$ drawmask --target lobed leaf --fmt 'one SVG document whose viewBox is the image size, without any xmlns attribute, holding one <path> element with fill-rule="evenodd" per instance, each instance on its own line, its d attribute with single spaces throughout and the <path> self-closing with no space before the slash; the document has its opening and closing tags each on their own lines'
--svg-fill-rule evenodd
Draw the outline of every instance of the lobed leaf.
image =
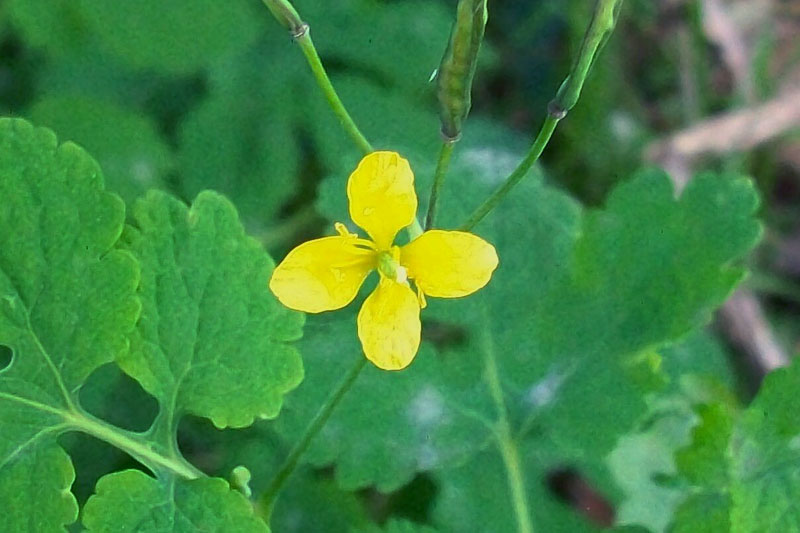
<svg viewBox="0 0 800 533">
<path fill-rule="evenodd" d="M 216 478 L 158 481 L 137 470 L 129 470 L 104 476 L 98 483 L 96 494 L 89 499 L 83 511 L 83 522 L 88 532 L 111 533 L 122 531 L 135 531 L 141 533 L 193 533 L 199 531 L 225 533 L 233 532 L 250 533 L 269 533 L 269 528 L 253 514 L 252 506 L 240 493 L 231 490 L 226 481 Z"/>
<path fill-rule="evenodd" d="M 143 310 L 130 352 L 119 359 L 119 365 L 161 403 L 161 416 L 168 420 L 173 433 L 180 415 L 189 413 L 210 418 L 217 427 L 250 425 L 256 417 L 269 418 L 277 415 L 285 393 L 297 386 L 303 375 L 299 354 L 289 343 L 301 337 L 303 315 L 281 307 L 266 285 L 275 264 L 255 240 L 246 236 L 232 204 L 217 193 L 202 192 L 190 207 L 164 193 L 153 191 L 135 205 L 133 215 L 136 226 L 125 234 L 125 245 L 142 264 L 142 280 L 140 288 Z"/>
<path fill-rule="evenodd" d="M 95 162 L 80 148 L 70 143 L 59 146 L 52 131 L 36 128 L 23 120 L 0 119 L 0 218 L 0 344 L 10 347 L 13 353 L 10 365 L 0 371 L 0 494 L 0 501 L 15 503 L 3 526 L 13 531 L 55 531 L 76 520 L 77 507 L 69 489 L 75 476 L 70 461 L 55 441 L 58 434 L 72 427 L 77 392 L 85 379 L 96 368 L 127 351 L 127 339 L 140 310 L 134 292 L 139 279 L 138 267 L 129 253 L 111 249 L 123 228 L 124 206 L 119 198 L 103 191 L 103 177 Z"/>
<path fill-rule="evenodd" d="M 53 133 L 20 120 L 0 119 L 0 258 L 0 345 L 12 355 L 0 370 L 0 501 L 13 505 L 3 525 L 11 531 L 62 531 L 77 518 L 78 507 L 70 488 L 76 476 L 69 458 L 55 440 L 62 432 L 81 431 L 122 449 L 155 472 L 157 479 L 133 470 L 103 477 L 84 514 L 88 530 L 198 531 L 212 525 L 214 531 L 268 531 L 246 500 L 218 478 L 178 479 L 201 476 L 181 455 L 175 440 L 179 415 L 192 412 L 210 418 L 218 425 L 247 425 L 257 416 L 275 416 L 285 393 L 303 378 L 299 355 L 287 342 L 300 337 L 303 315 L 283 309 L 267 290 L 267 280 L 274 265 L 255 240 L 246 237 L 232 205 L 214 192 L 201 194 L 191 208 L 163 193 L 154 192 L 138 203 L 133 216 L 137 225 L 124 231 L 124 249 L 115 248 L 123 231 L 124 206 L 119 197 L 104 191 L 101 170 L 84 151 L 70 142 L 59 146 Z M 87 414 L 80 405 L 79 391 L 90 374 L 115 359 L 160 402 L 161 412 L 150 429 L 142 433 L 122 430 Z"/>
</svg>

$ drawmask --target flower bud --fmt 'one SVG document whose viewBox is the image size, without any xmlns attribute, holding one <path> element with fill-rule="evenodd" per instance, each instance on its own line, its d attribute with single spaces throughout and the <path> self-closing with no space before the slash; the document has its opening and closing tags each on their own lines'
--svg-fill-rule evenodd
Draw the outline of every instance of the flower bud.
<svg viewBox="0 0 800 533">
<path fill-rule="evenodd" d="M 472 82 L 476 68 L 478 55 L 488 17 L 487 0 L 459 0 L 456 20 L 451 31 L 450 40 L 439 68 L 437 94 L 442 125 L 442 134 L 450 141 L 455 141 L 460 137 L 463 123 L 470 111 Z"/>
<path fill-rule="evenodd" d="M 276 19 L 290 31 L 294 36 L 298 36 L 305 32 L 306 26 L 293 6 L 288 0 L 263 0 L 264 3 Z"/>
</svg>

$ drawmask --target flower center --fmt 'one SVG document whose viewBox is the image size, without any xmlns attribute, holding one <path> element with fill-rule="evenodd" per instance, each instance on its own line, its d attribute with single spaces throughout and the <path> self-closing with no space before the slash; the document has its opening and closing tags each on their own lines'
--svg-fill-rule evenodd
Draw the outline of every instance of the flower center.
<svg viewBox="0 0 800 533">
<path fill-rule="evenodd" d="M 404 283 L 408 281 L 407 269 L 399 264 L 399 249 L 397 246 L 393 246 L 391 250 L 379 252 L 377 258 L 378 271 L 384 276 L 399 283 Z"/>
</svg>

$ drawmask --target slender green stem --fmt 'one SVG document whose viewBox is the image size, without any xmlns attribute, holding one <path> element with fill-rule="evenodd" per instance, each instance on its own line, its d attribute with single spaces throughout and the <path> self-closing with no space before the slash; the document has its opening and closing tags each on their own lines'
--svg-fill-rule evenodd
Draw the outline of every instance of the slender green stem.
<svg viewBox="0 0 800 533">
<path fill-rule="evenodd" d="M 324 68 L 311 38 L 308 25 L 304 25 L 300 31 L 294 35 L 295 39 L 306 58 L 317 83 L 324 94 L 330 106 L 344 129 L 364 154 L 372 153 L 373 149 L 369 142 L 361 132 L 344 106 L 333 86 Z"/>
<path fill-rule="evenodd" d="M 523 160 L 495 191 L 478 207 L 461 227 L 462 231 L 469 231 L 496 207 L 499 203 L 527 173 L 538 160 L 553 134 L 558 122 L 563 116 L 549 113 L 533 144 Z"/>
<path fill-rule="evenodd" d="M 269 516 L 277 496 L 283 486 L 297 466 L 302 455 L 308 448 L 312 441 L 324 426 L 336 407 L 344 396 L 351 388 L 365 366 L 367 361 L 365 357 L 359 355 L 358 360 L 338 386 L 333 390 L 307 427 L 302 437 L 294 446 L 288 455 L 283 464 L 271 481 L 264 493 L 261 500 L 262 508 L 266 510 L 266 515 Z"/>
<path fill-rule="evenodd" d="M 110 444 L 127 453 L 132 457 L 154 471 L 165 470 L 186 479 L 196 479 L 206 475 L 181 457 L 168 457 L 159 453 L 152 448 L 152 444 L 139 435 L 129 432 L 86 414 L 77 412 L 63 413 L 63 415 L 73 428 L 83 432 Z"/>
<path fill-rule="evenodd" d="M 314 77 L 332 110 L 339 120 L 343 128 L 364 155 L 375 151 L 372 146 L 355 123 L 339 97 L 328 76 L 311 38 L 309 26 L 301 21 L 298 14 L 288 1 L 282 0 L 264 0 L 265 4 L 281 23 L 289 29 L 305 56 Z M 411 225 L 406 228 L 410 240 L 413 240 L 423 233 L 423 228 L 416 217 Z"/>
<path fill-rule="evenodd" d="M 447 172 L 455 143 L 453 140 L 445 139 L 442 144 L 434 177 L 425 224 L 425 229 L 427 230 L 432 228 L 435 222 L 438 198 Z"/>
<path fill-rule="evenodd" d="M 592 19 L 586 32 L 579 52 L 571 67 L 569 74 L 560 87 L 555 98 L 549 103 L 547 116 L 528 153 L 520 164 L 506 179 L 473 213 L 460 228 L 466 231 L 471 229 L 496 207 L 499 203 L 525 175 L 538 160 L 551 138 L 556 126 L 577 103 L 591 67 L 599 52 L 613 31 L 622 0 L 596 0 Z"/>
<path fill-rule="evenodd" d="M 519 533 L 533 533 L 534 529 L 531 521 L 524 481 L 524 476 L 516 443 L 511 437 L 510 431 L 507 427 L 505 431 L 500 431 L 498 438 L 498 445 L 506 470 L 507 480 L 511 490 L 512 504 L 516 519 Z"/>
<path fill-rule="evenodd" d="M 516 441 L 513 437 L 507 414 L 507 408 L 504 398 L 495 356 L 493 342 L 487 333 L 484 337 L 484 375 L 498 414 L 498 418 L 495 428 L 495 437 L 505 467 L 507 480 L 511 495 L 513 508 L 519 533 L 534 533 L 527 497 L 523 472 Z"/>
</svg>

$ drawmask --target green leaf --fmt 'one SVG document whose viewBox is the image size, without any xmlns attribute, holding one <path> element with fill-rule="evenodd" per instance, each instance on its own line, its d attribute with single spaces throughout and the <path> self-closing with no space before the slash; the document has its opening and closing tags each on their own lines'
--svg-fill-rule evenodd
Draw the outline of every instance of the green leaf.
<svg viewBox="0 0 800 533">
<path fill-rule="evenodd" d="M 325 173 L 349 171 L 359 155 L 314 82 L 302 53 L 281 27 L 270 20 L 268 11 L 260 10 L 269 26 L 264 39 L 251 49 L 236 51 L 217 58 L 209 67 L 208 98 L 184 118 L 179 127 L 180 189 L 185 197 L 192 197 L 204 188 L 212 188 L 228 195 L 239 209 L 247 228 L 257 233 L 270 231 L 268 225 L 298 194 L 305 194 Z M 399 138 L 422 150 L 438 144 L 438 117 L 419 103 L 424 92 L 433 91 L 427 80 L 444 52 L 452 16 L 439 6 L 430 2 L 406 1 L 380 5 L 360 0 L 346 0 L 334 3 L 300 2 L 296 7 L 311 26 L 312 35 L 326 65 L 346 64 L 358 66 L 342 76 L 330 69 L 334 86 L 357 123 L 376 147 L 395 146 Z"/>
<path fill-rule="evenodd" d="M 120 57 L 134 67 L 174 73 L 187 73 L 200 68 L 229 51 L 246 47 L 254 40 L 259 30 L 259 19 L 253 5 L 242 0 L 233 0 L 223 3 L 212 0 L 174 0 L 165 3 L 158 0 L 143 0 L 133 3 L 126 2 L 120 3 L 115 0 L 80 0 L 79 5 L 81 14 L 86 24 L 96 35 L 106 50 Z"/>
<path fill-rule="evenodd" d="M 281 464 L 291 444 L 280 438 L 263 420 L 244 430 L 219 430 L 199 419 L 189 418 L 181 426 L 180 440 L 203 469 L 211 475 L 229 478 L 236 467 L 244 466 L 251 476 L 248 486 L 252 493 L 250 499 L 255 502 L 263 502 L 262 496 Z M 270 512 L 270 525 L 273 530 L 283 533 L 304 533 L 308 532 L 345 533 L 354 527 L 366 526 L 369 522 L 363 503 L 357 494 L 340 490 L 329 476 L 301 465 L 294 471 L 281 491 Z"/>
<path fill-rule="evenodd" d="M 695 430 L 692 444 L 679 452 L 676 458 L 684 479 L 692 486 L 692 493 L 676 514 L 674 530 L 682 532 L 726 531 L 756 533 L 776 531 L 800 532 L 800 516 L 796 503 L 800 494 L 800 447 L 797 443 L 800 426 L 797 416 L 799 405 L 795 392 L 800 384 L 800 365 L 794 361 L 790 367 L 774 371 L 765 378 L 758 396 L 744 412 L 738 413 L 725 404 L 715 404 L 699 407 L 702 423 Z"/>
<path fill-rule="evenodd" d="M 726 453 L 735 422 L 733 409 L 725 404 L 701 405 L 697 410 L 701 422 L 693 430 L 691 444 L 678 452 L 675 459 L 680 472 L 693 488 L 689 495 L 676 512 L 673 530 L 677 533 L 711 533 L 717 531 L 730 531 L 730 496 L 728 492 L 729 478 Z"/>
<path fill-rule="evenodd" d="M 646 429 L 620 438 L 616 447 L 607 459 L 616 484 L 625 492 L 625 498 L 617 508 L 616 523 L 646 525 L 649 530 L 655 533 L 663 533 L 672 520 L 674 511 L 686 496 L 680 488 L 660 485 L 655 479 L 676 475 L 677 471 L 673 455 L 675 450 L 689 442 L 691 428 L 695 422 L 690 406 L 678 399 L 673 399 L 670 405 L 661 405 L 660 409 L 667 409 L 661 414 L 657 414 Z"/>
<path fill-rule="evenodd" d="M 522 183 L 476 231 L 496 246 L 501 264 L 487 288 L 463 300 L 441 301 L 432 298 L 423 314 L 423 337 L 436 340 L 438 356 L 421 351 L 404 379 L 387 377 L 374 385 L 383 397 L 372 412 L 373 402 L 341 404 L 334 415 L 338 422 L 337 432 L 323 437 L 311 460 L 320 465 L 323 458 L 336 463 L 338 480 L 390 487 L 389 475 L 399 483 L 410 478 L 415 446 L 405 438 L 413 424 L 403 413 L 415 389 L 418 394 L 433 382 L 442 398 L 463 397 L 468 390 L 472 420 L 482 421 L 460 445 L 474 452 L 486 447 L 495 416 L 481 374 L 486 353 L 494 352 L 504 400 L 514 434 L 529 435 L 522 448 L 533 516 L 564 516 L 566 508 L 543 489 L 549 470 L 570 465 L 613 501 L 621 496 L 604 462 L 620 436 L 630 431 L 648 409 L 646 394 L 663 386 L 666 376 L 661 368 L 664 348 L 704 322 L 743 276 L 743 270 L 729 265 L 751 249 L 761 232 L 753 216 L 758 200 L 748 180 L 732 176 L 699 175 L 677 200 L 666 174 L 645 170 L 617 189 L 601 210 L 581 210 L 572 200 L 533 177 Z M 471 121 L 451 165 L 440 206 L 442 228 L 456 228 L 517 162 L 517 138 L 488 131 L 480 122 Z M 330 220 L 347 220 L 345 188 L 346 172 L 323 182 L 318 207 Z M 498 485 L 488 491 L 501 490 L 505 480 L 497 453 L 490 451 L 472 458 L 452 490 L 458 495 L 467 479 L 486 478 L 488 468 L 497 468 Z M 367 438 L 367 420 L 373 419 L 372 429 L 391 419 L 394 433 L 378 438 L 380 450 L 400 450 L 371 456 L 348 452 Z M 483 504 L 477 500 L 462 529 L 471 530 L 473 523 L 489 525 L 500 515 L 514 527 L 510 509 L 490 509 L 479 519 Z M 432 168 L 421 155 L 410 152 L 423 212 Z M 307 348 L 308 389 L 298 389 L 298 397 L 325 386 L 313 377 L 314 367 L 323 364 Z M 464 456 L 452 457 L 436 453 L 441 459 L 430 468 L 442 469 L 464 461 Z M 327 347 L 319 359 L 340 359 L 346 356 L 337 344 Z M 413 378 L 417 365 L 431 365 L 432 356 L 439 369 Z M 463 420 L 449 416 L 448 434 L 458 432 Z M 450 528 L 459 510 L 455 508 L 441 523 Z M 442 342 L 440 331 L 450 331 L 450 342 Z M 318 333 L 312 329 L 304 342 L 311 343 Z M 426 462 L 417 460 L 417 469 L 426 469 Z M 353 395 L 363 399 L 363 388 Z"/>
<path fill-rule="evenodd" d="M 776 531 L 800 532 L 800 508 L 796 505 L 800 495 L 800 420 L 797 415 L 800 405 L 800 399 L 796 393 L 800 386 L 800 365 L 796 360 L 789 368 L 778 370 L 766 377 L 761 390 L 755 401 L 744 413 L 733 433 L 728 451 L 732 458 L 730 470 L 731 476 L 731 510 L 730 519 L 733 532 L 751 532 L 756 533 Z"/>
<path fill-rule="evenodd" d="M 70 139 L 80 144 L 94 155 L 102 167 L 107 180 L 107 188 L 116 192 L 129 204 L 149 189 L 163 187 L 163 179 L 172 166 L 172 156 L 166 144 L 161 138 L 153 121 L 140 114 L 113 104 L 82 97 L 62 97 L 56 96 L 41 100 L 32 107 L 29 113 L 31 120 L 55 130 L 59 136 Z"/>
<path fill-rule="evenodd" d="M 260 230 L 263 223 L 275 217 L 281 208 L 297 191 L 300 150 L 295 118 L 302 110 L 289 83 L 281 84 L 281 80 L 303 65 L 293 65 L 290 58 L 300 62 L 300 58 L 274 54 L 270 49 L 260 47 L 217 62 L 211 72 L 211 89 L 209 97 L 182 122 L 179 132 L 179 156 L 182 193 L 191 198 L 204 189 L 213 188 L 228 195 L 240 211 L 247 227 Z"/>
<path fill-rule="evenodd" d="M 50 130 L 36 129 L 23 120 L 0 119 L 0 195 L 4 200 L 0 205 L 0 343 L 13 349 L 13 359 L 0 375 L 0 502 L 14 502 L 13 510 L 3 525 L 11 531 L 55 531 L 74 521 L 77 513 L 76 503 L 68 490 L 75 476 L 70 461 L 55 441 L 58 434 L 70 428 L 76 415 L 75 394 L 91 371 L 123 353 L 140 308 L 133 292 L 138 282 L 138 267 L 129 253 L 112 249 L 123 227 L 124 207 L 119 198 L 103 191 L 102 175 L 96 163 L 74 144 L 59 145 Z"/>
<path fill-rule="evenodd" d="M 494 531 L 518 531 L 503 462 L 497 450 L 489 449 L 477 455 L 462 466 L 437 472 L 440 489 L 434 510 L 434 521 L 441 529 L 451 532 Z M 528 501 L 531 507 L 531 518 L 534 531 L 545 531 L 549 533 L 569 533 L 600 530 L 592 526 L 565 503 L 555 500 L 549 491 L 544 476 L 548 473 L 541 465 L 561 466 L 552 449 L 539 450 L 537 444 L 528 442 L 521 446 L 522 468 L 528 479 L 525 488 Z"/>
<path fill-rule="evenodd" d="M 519 429 L 536 433 L 562 452 L 560 461 L 595 467 L 601 477 L 603 458 L 646 410 L 645 393 L 660 383 L 657 348 L 674 340 L 708 319 L 710 311 L 721 303 L 744 272 L 726 265 L 744 254 L 753 245 L 761 230 L 752 217 L 757 197 L 748 181 L 731 177 L 699 176 L 677 201 L 666 176 L 657 172 L 642 172 L 610 196 L 605 209 L 582 212 L 569 198 L 531 178 L 514 191 L 494 214 L 476 229 L 497 248 L 501 264 L 487 288 L 464 300 L 432 301 L 422 316 L 466 337 L 463 343 L 440 347 L 441 375 L 421 377 L 415 385 L 420 392 L 433 380 L 443 398 L 453 391 L 472 390 L 471 402 L 480 417 L 494 418 L 480 378 L 487 341 L 497 354 L 500 377 L 512 420 Z M 471 122 L 454 158 L 440 206 L 442 228 L 456 227 L 516 162 L 516 138 L 487 130 L 480 122 Z M 408 421 L 403 414 L 411 386 L 393 387 L 388 377 L 379 390 L 395 406 L 390 417 L 395 428 L 382 447 L 402 450 L 391 464 L 339 457 L 339 476 L 368 483 L 408 462 L 404 452 L 415 448 L 403 438 Z M 323 182 L 318 207 L 330 220 L 347 220 L 345 194 L 346 172 Z M 369 407 L 342 406 L 335 415 L 352 423 L 338 432 L 355 442 L 362 438 L 362 423 L 352 421 L 369 417 Z M 418 192 L 427 192 L 432 165 L 415 165 Z M 407 373 L 412 374 L 428 357 L 423 351 Z M 473 451 L 481 448 L 486 440 L 472 432 Z M 308 360 L 309 381 L 313 383 L 312 368 L 320 363 Z M 424 331 L 432 334 L 439 328 L 426 325 Z M 322 355 L 327 359 L 341 359 L 344 355 L 337 355 Z M 425 159 L 411 152 L 412 161 Z M 303 350 L 313 359 L 314 349 Z M 450 375 L 470 376 L 458 380 Z"/>
<path fill-rule="evenodd" d="M 400 373 L 388 373 L 369 366 L 364 369 L 351 389 L 343 399 L 305 455 L 306 460 L 319 467 L 336 462 L 336 479 L 342 487 L 350 490 L 373 484 L 383 491 L 391 491 L 409 481 L 416 471 L 437 468 L 443 464 L 460 461 L 485 445 L 488 438 L 479 410 L 488 410 L 487 405 L 476 405 L 471 397 L 475 391 L 469 386 L 476 382 L 475 367 L 466 366 L 460 376 L 458 371 L 450 373 L 451 383 L 444 383 L 443 364 L 428 347 L 423 347 L 412 367 Z M 306 378 L 297 391 L 288 397 L 285 412 L 275 421 L 277 431 L 290 443 L 299 439 L 308 422 L 336 384 L 334 377 L 342 376 L 363 355 L 357 339 L 354 316 L 345 312 L 329 316 L 310 316 L 299 346 L 305 358 Z M 464 388 L 458 388 L 454 380 L 460 380 Z"/>
<path fill-rule="evenodd" d="M 84 508 L 83 522 L 89 532 L 104 532 L 135 531 L 143 533 L 167 533 L 216 532 L 269 533 L 269 528 L 253 515 L 253 510 L 249 502 L 239 493 L 231 490 L 224 480 L 213 478 L 160 482 L 135 469 L 107 475 L 98 482 L 96 495 L 92 496 Z"/>
<path fill-rule="evenodd" d="M 698 330 L 683 341 L 660 351 L 670 382 L 667 388 L 649 400 L 649 413 L 636 431 L 620 438 L 611 454 L 606 459 L 615 483 L 625 494 L 617 506 L 616 519 L 617 524 L 642 524 L 655 533 L 666 531 L 673 520 L 675 509 L 686 499 L 687 489 L 681 484 L 663 482 L 666 478 L 675 479 L 679 467 L 674 456 L 677 450 L 688 445 L 692 437 L 691 431 L 699 422 L 693 406 L 698 401 L 704 401 L 707 397 L 721 398 L 729 394 L 725 388 L 720 388 L 718 380 L 724 380 L 728 386 L 733 386 L 730 358 L 710 334 Z"/>
<path fill-rule="evenodd" d="M 221 480 L 206 478 L 184 459 L 177 447 L 177 424 L 181 414 L 192 413 L 211 418 L 218 426 L 250 424 L 255 416 L 274 417 L 286 392 L 303 377 L 298 353 L 287 343 L 299 337 L 303 316 L 282 308 L 265 287 L 274 264 L 255 241 L 245 236 L 232 204 L 213 193 L 200 194 L 192 209 L 163 193 L 153 192 L 137 204 L 134 216 L 137 226 L 125 230 L 125 251 L 114 248 L 123 232 L 124 206 L 119 197 L 104 191 L 101 171 L 95 162 L 73 143 L 58 146 L 53 133 L 20 120 L 0 119 L 0 192 L 5 200 L 0 207 L 0 346 L 10 348 L 12 355 L 0 372 L 0 501 L 14 503 L 4 525 L 13 531 L 61 531 L 77 517 L 77 504 L 69 489 L 75 477 L 72 464 L 55 439 L 68 430 L 91 435 L 127 453 L 157 475 L 154 479 L 140 472 L 124 472 L 103 477 L 84 514 L 88 529 L 116 531 L 150 523 L 155 531 L 197 531 L 212 523 L 221 531 L 268 531 L 244 498 Z M 91 416 L 80 405 L 79 391 L 92 372 L 116 359 L 160 402 L 160 414 L 145 432 L 127 431 Z M 96 413 L 103 414 L 95 390 L 88 398 Z M 106 404 L 123 399 L 105 396 Z"/>
<path fill-rule="evenodd" d="M 270 418 L 277 415 L 285 393 L 297 386 L 302 378 L 302 366 L 296 349 L 288 343 L 301 337 L 303 315 L 281 307 L 267 287 L 274 263 L 255 240 L 246 236 L 233 206 L 220 195 L 210 192 L 201 193 L 190 208 L 166 194 L 153 191 L 135 205 L 133 215 L 137 227 L 125 234 L 126 247 L 132 251 L 142 264 L 141 296 L 143 308 L 138 330 L 129 353 L 119 359 L 120 366 L 160 402 L 165 424 L 174 432 L 180 414 L 189 413 L 210 418 L 217 427 L 243 427 L 251 424 L 255 418 Z"/>
</svg>

